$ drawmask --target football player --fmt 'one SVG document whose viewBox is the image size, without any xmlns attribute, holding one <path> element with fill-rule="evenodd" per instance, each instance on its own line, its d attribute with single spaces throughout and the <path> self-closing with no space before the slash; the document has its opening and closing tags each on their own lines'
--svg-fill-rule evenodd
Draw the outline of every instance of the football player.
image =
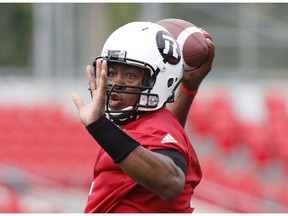
<svg viewBox="0 0 288 216">
<path fill-rule="evenodd" d="M 95 159 L 94 175 L 85 212 L 106 213 L 166 213 L 170 212 L 189 213 L 194 210 L 191 200 L 195 187 L 199 184 L 202 175 L 200 165 L 196 154 L 183 128 L 189 109 L 198 87 L 211 68 L 215 48 L 207 35 L 207 42 L 210 49 L 210 54 L 202 66 L 194 71 L 183 71 L 183 60 L 179 46 L 171 34 L 161 26 L 150 22 L 132 22 L 121 27 L 112 33 L 105 42 L 100 56 L 93 62 L 94 70 L 88 65 L 86 71 L 93 101 L 86 105 L 77 93 L 72 93 L 73 100 L 79 112 L 80 120 L 94 139 L 101 147 Z M 177 105 L 172 105 L 175 97 L 175 90 L 182 85 L 176 96 Z"/>
</svg>

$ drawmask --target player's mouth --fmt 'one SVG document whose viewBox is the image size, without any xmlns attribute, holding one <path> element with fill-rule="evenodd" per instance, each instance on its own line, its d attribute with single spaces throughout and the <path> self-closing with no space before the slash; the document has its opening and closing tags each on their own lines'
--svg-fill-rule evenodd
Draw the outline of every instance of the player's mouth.
<svg viewBox="0 0 288 216">
<path fill-rule="evenodd" d="M 123 100 L 121 97 L 121 95 L 116 93 L 111 93 L 111 94 L 109 98 L 109 106 L 111 110 L 120 110 L 124 107 L 125 107 Z"/>
</svg>

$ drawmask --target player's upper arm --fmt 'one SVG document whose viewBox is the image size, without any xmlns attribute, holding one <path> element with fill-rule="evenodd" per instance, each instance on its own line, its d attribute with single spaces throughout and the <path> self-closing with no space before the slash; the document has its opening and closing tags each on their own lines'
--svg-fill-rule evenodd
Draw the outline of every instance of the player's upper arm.
<svg viewBox="0 0 288 216">
<path fill-rule="evenodd" d="M 186 177 L 188 168 L 187 163 L 187 162 L 184 157 L 181 153 L 175 150 L 169 149 L 156 149 L 158 150 L 153 150 L 153 152 L 156 152 L 167 156 L 171 158 L 178 167 L 182 170 Z"/>
</svg>

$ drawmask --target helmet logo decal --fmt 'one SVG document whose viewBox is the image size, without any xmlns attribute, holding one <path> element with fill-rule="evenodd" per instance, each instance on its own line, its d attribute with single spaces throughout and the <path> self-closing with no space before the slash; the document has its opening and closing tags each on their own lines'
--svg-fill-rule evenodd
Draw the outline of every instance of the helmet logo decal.
<svg viewBox="0 0 288 216">
<path fill-rule="evenodd" d="M 178 44 L 172 36 L 168 33 L 164 31 L 159 31 L 156 36 L 156 40 L 158 48 L 159 51 L 163 58 L 164 63 L 168 62 L 169 63 L 173 65 L 178 64 L 181 58 L 180 49 Z"/>
</svg>

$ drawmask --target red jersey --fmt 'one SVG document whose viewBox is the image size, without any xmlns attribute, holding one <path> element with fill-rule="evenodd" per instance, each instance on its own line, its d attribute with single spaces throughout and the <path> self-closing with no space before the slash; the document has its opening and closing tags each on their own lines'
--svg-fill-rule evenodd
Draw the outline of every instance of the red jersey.
<svg viewBox="0 0 288 216">
<path fill-rule="evenodd" d="M 144 116 L 122 127 L 123 131 L 140 143 L 144 147 L 150 150 L 163 149 L 172 149 L 181 153 L 187 161 L 188 171 L 187 171 L 185 187 L 181 194 L 175 199 L 167 201 L 162 200 L 155 194 L 138 184 L 123 172 L 119 166 L 115 164 L 108 154 L 101 148 L 96 159 L 94 170 L 94 179 L 91 186 L 87 205 L 85 209 L 85 213 L 91 212 L 100 213 L 166 213 L 170 212 L 187 213 L 191 213 L 194 209 L 190 204 L 191 199 L 194 189 L 201 180 L 202 174 L 198 159 L 196 154 L 183 128 L 172 113 L 166 109 L 163 108 Z"/>
</svg>

